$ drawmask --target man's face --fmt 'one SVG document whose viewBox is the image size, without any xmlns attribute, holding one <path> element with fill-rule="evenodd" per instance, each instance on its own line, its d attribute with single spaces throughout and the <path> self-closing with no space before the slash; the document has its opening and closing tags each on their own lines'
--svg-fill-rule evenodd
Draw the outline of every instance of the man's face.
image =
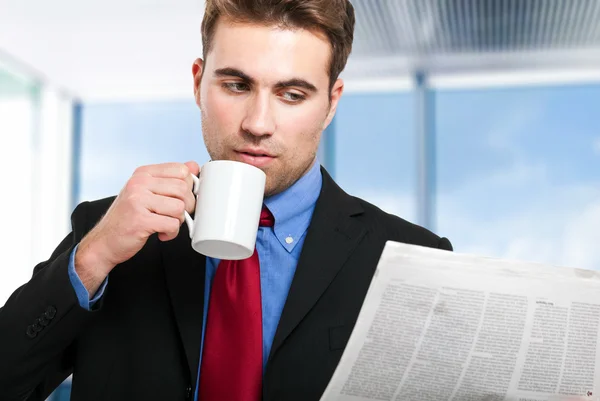
<svg viewBox="0 0 600 401">
<path fill-rule="evenodd" d="M 331 53 L 330 44 L 324 36 L 304 30 L 291 30 L 268 26 L 248 24 L 234 24 L 222 19 L 217 24 L 211 49 L 206 61 L 196 60 L 193 67 L 196 101 L 201 111 L 203 138 L 211 160 L 235 160 L 256 166 L 267 174 L 265 195 L 269 196 L 285 190 L 309 170 L 315 160 L 321 133 L 331 121 L 343 89 L 343 82 L 339 79 L 330 93 L 328 70 Z"/>
</svg>

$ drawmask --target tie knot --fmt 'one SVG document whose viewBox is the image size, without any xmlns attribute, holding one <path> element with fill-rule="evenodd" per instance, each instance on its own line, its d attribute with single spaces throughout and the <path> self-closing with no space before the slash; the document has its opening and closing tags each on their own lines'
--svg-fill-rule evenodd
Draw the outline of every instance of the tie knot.
<svg viewBox="0 0 600 401">
<path fill-rule="evenodd" d="M 263 206 L 260 217 L 259 226 L 268 227 L 272 227 L 274 224 L 274 216 L 266 206 Z"/>
</svg>

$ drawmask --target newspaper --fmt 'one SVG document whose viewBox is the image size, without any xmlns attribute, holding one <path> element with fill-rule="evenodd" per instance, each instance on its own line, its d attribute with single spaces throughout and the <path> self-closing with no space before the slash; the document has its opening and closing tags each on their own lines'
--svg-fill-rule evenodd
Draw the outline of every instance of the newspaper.
<svg viewBox="0 0 600 401">
<path fill-rule="evenodd" d="M 598 346 L 600 327 L 600 272 L 486 258 L 403 244 L 387 242 L 356 324 L 343 355 L 321 401 L 401 400 L 406 401 L 495 401 L 600 400 L 600 375 Z"/>
</svg>

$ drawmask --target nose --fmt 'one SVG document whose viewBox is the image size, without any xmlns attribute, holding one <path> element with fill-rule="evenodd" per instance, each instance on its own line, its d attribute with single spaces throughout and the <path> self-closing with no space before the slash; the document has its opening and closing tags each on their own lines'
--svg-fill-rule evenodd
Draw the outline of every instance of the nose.
<svg viewBox="0 0 600 401">
<path fill-rule="evenodd" d="M 247 101 L 248 103 L 246 115 L 242 123 L 242 129 L 247 132 L 255 136 L 263 136 L 272 135 L 275 130 L 275 121 L 272 108 L 268 94 L 258 94 Z"/>
</svg>

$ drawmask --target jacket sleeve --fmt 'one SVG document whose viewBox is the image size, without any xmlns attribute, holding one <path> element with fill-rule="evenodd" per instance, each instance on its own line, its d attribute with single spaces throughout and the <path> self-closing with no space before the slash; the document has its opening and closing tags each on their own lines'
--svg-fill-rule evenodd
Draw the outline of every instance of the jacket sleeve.
<svg viewBox="0 0 600 401">
<path fill-rule="evenodd" d="M 48 260 L 37 265 L 29 282 L 17 289 L 0 310 L 0 400 L 43 400 L 72 372 L 74 341 L 85 325 L 101 307 L 102 299 L 96 305 L 93 311 L 88 311 L 81 307 L 74 289 L 69 278 L 68 270 L 70 254 L 88 230 L 87 211 L 89 203 L 82 203 L 76 208 L 71 217 L 72 231 L 58 246 Z"/>
</svg>

